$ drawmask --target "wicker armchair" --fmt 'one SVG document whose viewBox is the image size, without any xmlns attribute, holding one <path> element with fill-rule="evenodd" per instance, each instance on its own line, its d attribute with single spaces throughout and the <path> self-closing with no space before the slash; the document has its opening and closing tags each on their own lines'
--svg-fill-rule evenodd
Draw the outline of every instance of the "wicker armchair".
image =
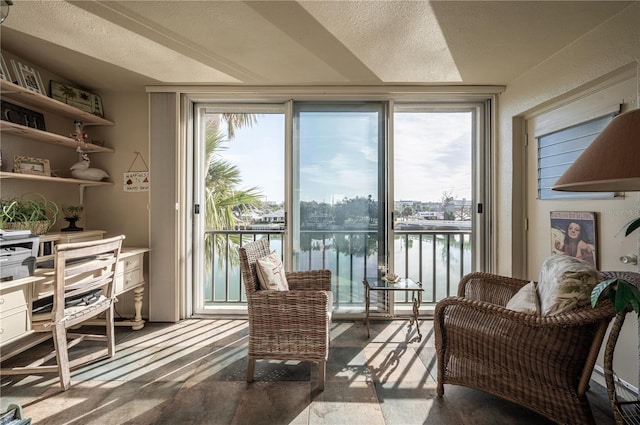
<svg viewBox="0 0 640 425">
<path fill-rule="evenodd" d="M 436 307 L 434 321 L 438 366 L 437 394 L 444 395 L 444 384 L 462 385 L 497 395 L 531 409 L 560 424 L 595 424 L 586 393 L 593 368 L 608 326 L 615 313 L 613 306 L 607 300 L 595 309 L 590 306 L 551 316 L 539 316 L 512 311 L 504 307 L 512 296 L 529 281 L 477 272 L 464 276 L 460 283 L 457 297 L 450 297 L 439 302 Z"/>
<path fill-rule="evenodd" d="M 298 272 L 287 272 L 286 276 L 290 291 L 260 290 L 256 269 L 257 260 L 269 254 L 269 241 L 264 239 L 249 243 L 240 249 L 240 261 L 242 274 L 244 281 L 248 306 L 249 331 L 247 382 L 252 382 L 256 359 L 290 360 L 307 361 L 317 363 L 319 370 L 319 389 L 323 391 L 324 385 L 329 344 L 332 305 L 331 284 L 331 272 L 327 270 L 318 270 Z"/>
</svg>

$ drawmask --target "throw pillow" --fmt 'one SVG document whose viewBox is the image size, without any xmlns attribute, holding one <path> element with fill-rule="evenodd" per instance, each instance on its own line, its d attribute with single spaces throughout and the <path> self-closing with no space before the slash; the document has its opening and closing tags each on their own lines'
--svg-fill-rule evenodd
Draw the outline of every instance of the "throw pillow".
<svg viewBox="0 0 640 425">
<path fill-rule="evenodd" d="M 288 291 L 289 289 L 283 265 L 278 254 L 275 251 L 270 254 L 257 260 L 256 270 L 260 284 L 260 289 L 265 290 L 269 290 Z"/>
<path fill-rule="evenodd" d="M 581 307 L 589 305 L 592 288 L 600 281 L 600 275 L 590 263 L 577 258 L 565 255 L 552 255 L 543 262 L 540 273 L 537 288 L 540 301 L 541 315 L 553 315 L 565 312 Z"/>
<path fill-rule="evenodd" d="M 532 281 L 522 287 L 507 303 L 506 308 L 512 310 L 529 314 L 537 314 L 539 310 L 539 302 L 535 282 Z"/>
</svg>

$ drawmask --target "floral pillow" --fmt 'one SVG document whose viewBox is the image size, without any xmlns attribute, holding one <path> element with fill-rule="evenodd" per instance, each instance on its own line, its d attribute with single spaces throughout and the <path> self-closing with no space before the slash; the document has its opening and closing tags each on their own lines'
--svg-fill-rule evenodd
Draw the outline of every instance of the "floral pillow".
<svg viewBox="0 0 640 425">
<path fill-rule="evenodd" d="M 525 285 L 510 299 L 506 305 L 506 308 L 512 310 L 529 314 L 538 314 L 539 308 L 539 302 L 535 282 L 532 281 Z"/>
<path fill-rule="evenodd" d="M 537 287 L 540 303 L 540 312 L 542 316 L 553 315 L 569 311 L 590 304 L 591 291 L 600 279 L 600 275 L 591 264 L 577 258 L 565 255 L 552 255 L 545 260 L 541 268 Z"/>
<path fill-rule="evenodd" d="M 270 254 L 257 260 L 256 269 L 260 285 L 260 289 L 265 290 L 289 291 L 289 288 L 283 265 L 278 254 L 275 251 Z"/>
</svg>

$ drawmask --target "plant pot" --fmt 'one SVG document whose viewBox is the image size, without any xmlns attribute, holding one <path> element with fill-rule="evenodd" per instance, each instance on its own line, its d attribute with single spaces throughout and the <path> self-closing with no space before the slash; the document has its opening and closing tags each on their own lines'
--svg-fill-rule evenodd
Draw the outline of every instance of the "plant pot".
<svg viewBox="0 0 640 425">
<path fill-rule="evenodd" d="M 1 226 L 8 230 L 30 230 L 34 234 L 41 235 L 46 233 L 51 227 L 53 223 L 47 220 L 37 221 L 13 222 L 5 222 Z"/>
<path fill-rule="evenodd" d="M 63 219 L 69 222 L 69 223 L 68 227 L 60 230 L 63 232 L 83 231 L 83 228 L 79 227 L 76 226 L 76 222 L 81 218 L 77 217 L 66 217 Z"/>
</svg>

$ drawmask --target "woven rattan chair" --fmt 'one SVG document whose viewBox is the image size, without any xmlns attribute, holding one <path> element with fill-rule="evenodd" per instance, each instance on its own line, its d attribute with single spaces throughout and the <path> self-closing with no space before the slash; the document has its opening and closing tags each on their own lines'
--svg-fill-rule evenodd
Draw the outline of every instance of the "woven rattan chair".
<svg viewBox="0 0 640 425">
<path fill-rule="evenodd" d="M 260 290 L 256 269 L 257 260 L 270 254 L 268 239 L 263 239 L 249 243 L 240 249 L 240 264 L 245 286 L 248 307 L 249 329 L 247 382 L 253 382 L 255 361 L 259 359 L 292 360 L 313 362 L 318 364 L 319 372 L 319 389 L 323 391 L 324 385 L 329 345 L 332 303 L 331 288 L 331 272 L 327 270 L 319 270 L 285 273 L 290 291 Z"/>
<path fill-rule="evenodd" d="M 504 307 L 510 299 L 527 281 L 484 273 L 471 273 L 461 279 L 457 297 L 448 297 L 436 305 L 434 320 L 438 367 L 437 394 L 444 395 L 444 384 L 461 385 L 491 393 L 526 407 L 558 423 L 565 424 L 595 424 L 586 394 L 594 365 L 609 323 L 616 314 L 609 300 L 594 308 L 590 306 L 551 316 L 540 316 L 512 311 Z"/>
</svg>

